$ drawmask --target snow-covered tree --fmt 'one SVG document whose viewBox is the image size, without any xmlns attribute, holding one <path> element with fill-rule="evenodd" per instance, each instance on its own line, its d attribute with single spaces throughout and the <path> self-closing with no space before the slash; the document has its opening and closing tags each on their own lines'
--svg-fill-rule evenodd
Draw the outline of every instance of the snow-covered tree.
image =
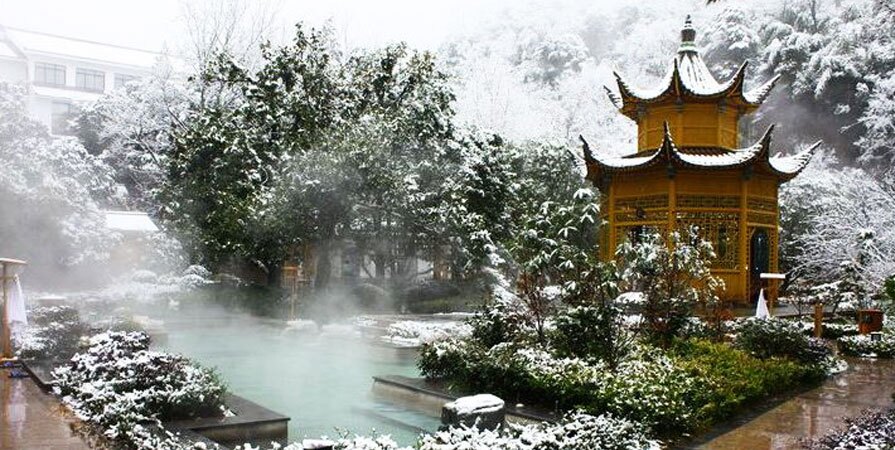
<svg viewBox="0 0 895 450">
<path fill-rule="evenodd" d="M 642 293 L 643 301 L 640 311 L 642 318 L 640 328 L 647 340 L 667 346 L 675 336 L 679 336 L 697 305 L 711 306 L 719 301 L 717 295 L 724 283 L 710 274 L 709 263 L 715 256 L 711 243 L 699 237 L 697 228 L 692 228 L 683 232 L 674 231 L 666 238 L 659 233 L 646 231 L 634 240 L 628 240 L 619 246 L 617 253 L 621 260 L 622 273 L 620 278 L 625 284 L 623 290 Z"/>
<path fill-rule="evenodd" d="M 864 171 L 856 168 L 836 168 L 829 154 L 821 154 L 795 179 L 783 186 L 780 193 L 781 215 L 781 263 L 793 279 L 805 277 L 818 283 L 835 282 L 845 275 L 844 269 L 856 268 L 850 263 L 843 267 L 842 261 L 855 261 L 859 267 L 860 277 L 871 287 L 868 294 L 875 295 L 885 278 L 895 272 L 895 264 L 890 257 L 895 251 L 895 214 L 895 192 L 889 183 L 881 183 Z"/>
<path fill-rule="evenodd" d="M 384 257 L 377 266 L 384 268 L 395 244 L 406 241 L 413 228 L 412 189 L 443 181 L 448 167 L 437 166 L 438 150 L 452 135 L 451 93 L 431 54 L 414 52 L 402 44 L 342 57 L 327 31 L 307 31 L 299 26 L 291 45 L 264 47 L 262 65 L 255 71 L 224 54 L 202 75 L 204 83 L 233 94 L 232 102 L 190 109 L 186 128 L 177 135 L 167 191 L 173 219 L 189 238 L 194 254 L 216 265 L 234 255 L 255 263 L 275 278 L 291 244 L 303 243 L 315 246 L 324 265 L 332 241 L 349 238 Z M 326 277 L 327 270 L 318 270 L 319 277 Z"/>
<path fill-rule="evenodd" d="M 127 189 L 127 195 L 121 200 L 124 204 L 118 206 L 142 209 L 157 214 L 159 206 L 157 197 L 165 180 L 169 156 L 173 145 L 172 136 L 183 124 L 186 109 L 192 99 L 186 83 L 175 78 L 171 67 L 164 61 L 160 61 L 150 76 L 133 81 L 92 103 L 85 105 L 76 122 L 77 135 L 92 154 L 96 155 L 112 169 L 115 180 Z"/>
<path fill-rule="evenodd" d="M 0 82 L 0 161 L 4 161 L 0 174 L 0 253 L 31 261 L 33 268 L 31 273 L 39 275 L 58 274 L 79 265 L 83 266 L 107 259 L 109 246 L 114 243 L 116 236 L 105 229 L 105 219 L 97 201 L 107 199 L 115 194 L 115 186 L 108 174 L 109 169 L 97 158 L 89 154 L 73 137 L 53 137 L 43 125 L 27 115 L 24 88 Z"/>
</svg>

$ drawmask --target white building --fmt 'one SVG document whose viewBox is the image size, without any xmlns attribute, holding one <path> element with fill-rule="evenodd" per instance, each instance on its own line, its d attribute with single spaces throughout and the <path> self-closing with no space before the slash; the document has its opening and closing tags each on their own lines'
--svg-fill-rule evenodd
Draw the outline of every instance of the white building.
<svg viewBox="0 0 895 450">
<path fill-rule="evenodd" d="M 28 107 L 32 116 L 47 125 L 53 134 L 66 134 L 69 120 L 78 104 L 92 101 L 136 78 L 147 76 L 162 55 L 149 51 L 8 27 L 0 26 L 0 80 L 25 84 L 29 90 Z"/>
</svg>

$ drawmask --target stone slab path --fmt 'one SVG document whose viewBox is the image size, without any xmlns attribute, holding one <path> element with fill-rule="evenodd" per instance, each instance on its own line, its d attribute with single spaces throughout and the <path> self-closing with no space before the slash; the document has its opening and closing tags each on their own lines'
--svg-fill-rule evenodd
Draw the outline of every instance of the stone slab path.
<svg viewBox="0 0 895 450">
<path fill-rule="evenodd" d="M 0 372 L 0 450 L 85 450 L 90 448 L 83 440 L 72 432 L 69 425 L 74 420 L 64 415 L 57 400 L 40 389 L 31 378 L 12 379 L 8 377 L 9 370 L 3 368 Z"/>
<path fill-rule="evenodd" d="M 693 442 L 681 447 L 687 449 L 748 450 L 771 450 L 800 448 L 800 440 L 807 438 L 818 438 L 833 430 L 841 427 L 843 418 L 857 416 L 866 409 L 886 409 L 894 406 L 892 396 L 895 391 L 895 360 L 847 359 L 850 367 L 846 372 L 830 378 L 817 388 L 807 391 L 765 410 L 748 414 L 732 423 L 725 424 Z"/>
</svg>

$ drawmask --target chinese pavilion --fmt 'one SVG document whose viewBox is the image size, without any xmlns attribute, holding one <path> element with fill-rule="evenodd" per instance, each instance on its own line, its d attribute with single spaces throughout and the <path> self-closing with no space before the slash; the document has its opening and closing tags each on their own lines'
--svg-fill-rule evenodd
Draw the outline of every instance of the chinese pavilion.
<svg viewBox="0 0 895 450">
<path fill-rule="evenodd" d="M 603 259 L 610 260 L 617 245 L 649 228 L 663 232 L 697 226 L 702 237 L 713 242 L 716 255 L 711 272 L 726 283 L 721 299 L 738 303 L 754 301 L 761 285 L 759 274 L 778 271 L 778 187 L 793 178 L 805 167 L 820 143 L 791 156 L 770 156 L 772 126 L 751 146 L 740 148 L 738 125 L 741 117 L 756 110 L 770 93 L 776 78 L 752 90 L 744 90 L 745 62 L 728 81 L 719 83 L 708 70 L 695 45 L 695 33 L 689 17 L 681 33 L 682 42 L 670 69 L 657 89 L 638 90 L 616 73 L 619 95 L 606 88 L 614 104 L 638 125 L 637 153 L 621 157 L 609 156 L 592 151 L 583 138 L 587 177 L 601 192 L 604 225 L 600 239 Z M 768 294 L 775 299 L 775 288 Z"/>
</svg>

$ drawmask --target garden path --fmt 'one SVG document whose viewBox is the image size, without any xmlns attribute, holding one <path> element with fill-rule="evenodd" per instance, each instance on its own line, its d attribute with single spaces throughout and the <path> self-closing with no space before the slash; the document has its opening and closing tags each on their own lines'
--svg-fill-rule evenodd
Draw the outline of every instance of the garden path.
<svg viewBox="0 0 895 450">
<path fill-rule="evenodd" d="M 882 409 L 893 406 L 892 394 L 895 390 L 895 361 L 847 358 L 850 367 L 847 371 L 829 379 L 817 388 L 799 394 L 769 408 L 763 408 L 720 427 L 680 448 L 724 450 L 730 449 L 770 450 L 800 448 L 799 441 L 805 438 L 818 438 L 843 425 L 843 418 L 856 416 L 868 408 Z"/>
<path fill-rule="evenodd" d="M 1 369 L 0 374 L 0 450 L 17 450 L 21 449 L 38 450 L 88 450 L 89 446 L 71 431 L 69 424 L 72 420 L 64 416 L 57 400 L 42 391 L 31 378 L 12 379 L 8 377 L 9 369 Z"/>
</svg>

